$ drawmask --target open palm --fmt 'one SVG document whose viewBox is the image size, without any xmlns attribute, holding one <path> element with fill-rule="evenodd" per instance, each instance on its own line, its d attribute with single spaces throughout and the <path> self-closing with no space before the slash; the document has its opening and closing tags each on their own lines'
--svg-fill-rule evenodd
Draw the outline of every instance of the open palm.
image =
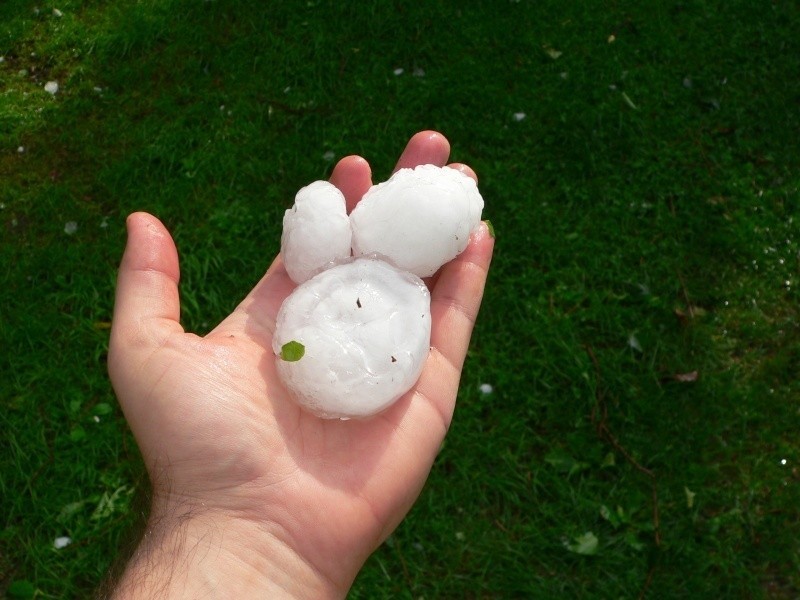
<svg viewBox="0 0 800 600">
<path fill-rule="evenodd" d="M 324 420 L 307 413 L 290 400 L 277 378 L 271 341 L 279 306 L 294 287 L 278 256 L 264 277 L 231 315 L 203 338 L 183 331 L 179 323 L 178 260 L 173 240 L 157 218 L 140 212 L 128 218 L 129 239 L 120 269 L 108 367 L 117 395 L 144 457 L 160 507 L 185 507 L 215 520 L 226 519 L 253 528 L 250 543 L 237 541 L 237 549 L 257 553 L 273 548 L 266 540 L 276 541 L 325 580 L 331 589 L 344 593 L 369 554 L 395 528 L 418 495 L 450 423 L 463 361 L 480 303 L 494 242 L 483 223 L 464 253 L 443 268 L 431 285 L 432 311 L 432 349 L 419 382 L 391 408 L 367 420 Z M 414 135 L 398 162 L 398 168 L 427 163 L 442 165 L 448 160 L 449 146 L 444 137 L 431 131 Z M 371 184 L 370 168 L 362 158 L 348 156 L 337 165 L 330 180 L 342 190 L 351 209 Z"/>
</svg>

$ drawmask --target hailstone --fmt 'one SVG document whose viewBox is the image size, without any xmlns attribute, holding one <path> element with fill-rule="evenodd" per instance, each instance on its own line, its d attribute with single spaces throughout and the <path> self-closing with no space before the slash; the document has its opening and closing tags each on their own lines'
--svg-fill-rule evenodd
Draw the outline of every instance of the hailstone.
<svg viewBox="0 0 800 600">
<path fill-rule="evenodd" d="M 316 181 L 304 187 L 297 193 L 293 207 L 285 212 L 283 223 L 283 231 L 281 241 L 281 250 L 286 270 L 293 281 L 299 284 L 309 279 L 314 275 L 337 262 L 351 256 L 351 226 L 347 215 L 345 199 L 341 191 L 331 183 L 324 181 Z"/>
<path fill-rule="evenodd" d="M 453 259 L 467 247 L 470 234 L 480 222 L 484 203 L 474 180 L 456 169 L 431 165 L 422 165 L 412 169 L 400 169 L 387 181 L 370 188 L 350 215 L 353 235 L 352 242 L 354 256 L 371 255 L 381 257 L 401 269 L 423 277 L 431 276 L 443 265 Z"/>
<path fill-rule="evenodd" d="M 418 380 L 429 353 L 431 332 L 430 293 L 420 278 L 431 275 L 466 248 L 470 234 L 480 222 L 483 200 L 473 179 L 452 168 L 427 165 L 400 170 L 386 182 L 371 187 L 348 218 L 343 194 L 329 182 L 317 181 L 298 191 L 294 205 L 284 216 L 281 250 L 286 270 L 293 281 L 300 284 L 280 307 L 272 343 L 278 375 L 293 399 L 313 413 L 324 418 L 364 418 L 382 411 L 409 390 Z"/>
<path fill-rule="evenodd" d="M 417 382 L 429 353 L 431 328 L 430 294 L 422 280 L 410 273 L 402 271 L 381 260 L 373 258 L 359 258 L 324 271 L 297 287 L 284 302 L 278 314 L 273 343 L 278 373 L 284 385 L 299 403 L 314 414 L 327 418 L 363 418 L 379 412 L 394 402 Z"/>
</svg>

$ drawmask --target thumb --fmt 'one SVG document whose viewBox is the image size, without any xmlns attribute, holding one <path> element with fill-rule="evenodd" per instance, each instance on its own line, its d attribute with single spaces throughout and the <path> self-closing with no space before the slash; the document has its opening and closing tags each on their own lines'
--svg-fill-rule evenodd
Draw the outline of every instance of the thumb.
<svg viewBox="0 0 800 600">
<path fill-rule="evenodd" d="M 179 275 L 178 255 L 173 239 L 162 223 L 155 216 L 140 212 L 131 214 L 126 221 L 128 238 L 118 275 L 109 353 L 109 366 L 113 380 L 120 367 L 126 366 L 137 368 L 153 350 L 163 344 L 170 335 L 184 332 L 179 322 L 180 306 L 178 287 Z"/>
</svg>

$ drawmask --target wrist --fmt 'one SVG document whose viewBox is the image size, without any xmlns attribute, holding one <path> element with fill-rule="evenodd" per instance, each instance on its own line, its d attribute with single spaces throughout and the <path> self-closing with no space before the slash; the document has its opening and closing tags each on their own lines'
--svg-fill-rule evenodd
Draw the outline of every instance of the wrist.
<svg viewBox="0 0 800 600">
<path fill-rule="evenodd" d="M 155 502 L 145 533 L 112 597 L 116 600 L 199 597 L 207 598 L 258 597 L 281 598 L 344 598 L 348 589 L 341 589 L 289 545 L 279 526 L 266 522 L 257 522 L 215 510 L 207 510 L 205 506 L 172 501 Z"/>
</svg>

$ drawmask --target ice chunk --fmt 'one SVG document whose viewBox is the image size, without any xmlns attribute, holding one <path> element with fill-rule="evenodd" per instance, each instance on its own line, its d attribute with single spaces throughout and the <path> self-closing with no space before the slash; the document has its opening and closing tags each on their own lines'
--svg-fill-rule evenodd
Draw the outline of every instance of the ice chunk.
<svg viewBox="0 0 800 600">
<path fill-rule="evenodd" d="M 279 312 L 273 342 L 279 376 L 294 398 L 313 413 L 328 418 L 367 417 L 384 409 L 400 397 L 416 383 L 429 353 L 431 328 L 430 295 L 424 283 L 416 276 L 403 272 L 380 260 L 369 258 L 359 258 L 324 271 L 301 285 L 285 300 Z M 280 359 L 282 348 L 291 342 L 298 342 L 305 349 L 298 361 Z"/>
<path fill-rule="evenodd" d="M 351 253 L 351 230 L 344 197 L 340 190 L 327 181 L 317 181 L 303 188 L 297 193 L 293 207 L 286 211 L 283 221 L 283 232 L 281 240 L 281 250 L 286 269 L 291 279 L 298 284 L 310 279 L 315 274 L 337 262 L 349 258 Z"/>
<path fill-rule="evenodd" d="M 474 180 L 456 169 L 423 164 L 413 169 L 400 169 L 386 182 L 374 186 L 367 192 L 351 214 L 354 256 L 375 255 L 385 259 L 401 269 L 423 277 L 431 276 L 444 264 L 453 259 L 466 248 L 471 231 L 479 224 L 484 203 Z"/>
</svg>

